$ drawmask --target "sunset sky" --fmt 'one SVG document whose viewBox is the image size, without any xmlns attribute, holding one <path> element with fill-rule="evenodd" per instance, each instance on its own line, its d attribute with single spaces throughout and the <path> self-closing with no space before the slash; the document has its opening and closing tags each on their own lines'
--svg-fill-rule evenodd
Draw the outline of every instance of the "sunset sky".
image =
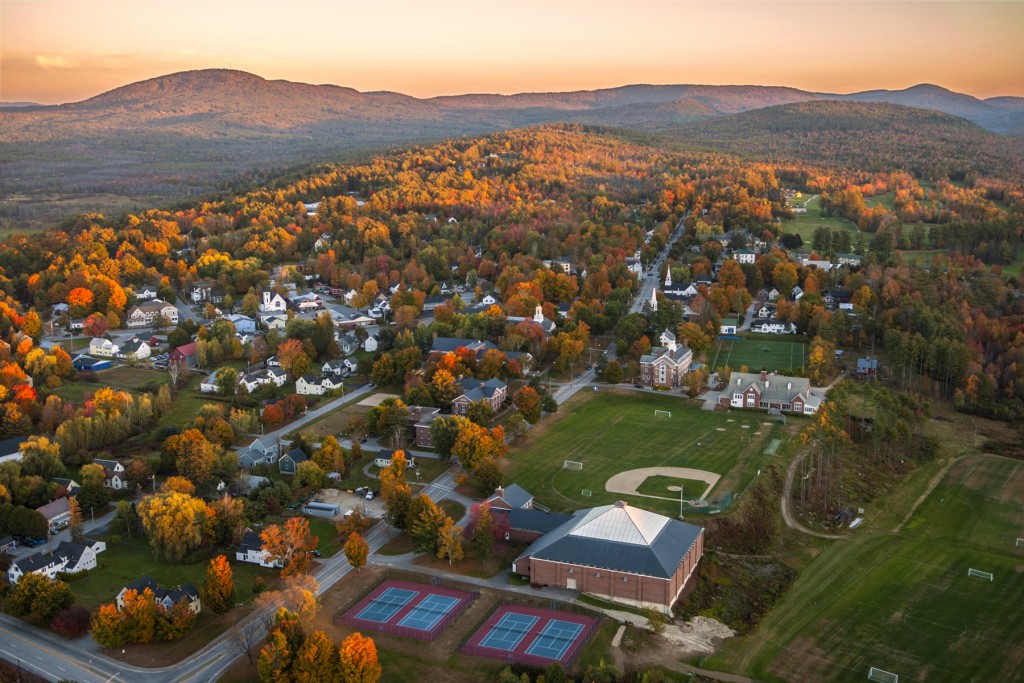
<svg viewBox="0 0 1024 683">
<path fill-rule="evenodd" d="M 267 78 L 348 86 L 361 90 L 393 90 L 421 97 L 445 94 L 590 89 L 635 83 L 764 84 L 834 92 L 905 87 L 926 81 L 978 96 L 1024 95 L 1024 2 L 851 2 L 843 0 L 780 2 L 769 0 L 686 2 L 667 0 L 382 0 L 355 2 L 349 0 L 0 0 L 0 101 L 73 102 L 131 82 L 183 70 L 219 67 L 242 69 Z"/>
</svg>

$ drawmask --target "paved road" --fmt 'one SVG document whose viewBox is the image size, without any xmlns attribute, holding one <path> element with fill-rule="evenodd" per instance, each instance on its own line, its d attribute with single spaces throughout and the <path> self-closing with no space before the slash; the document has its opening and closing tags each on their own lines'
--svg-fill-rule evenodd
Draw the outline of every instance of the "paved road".
<svg viewBox="0 0 1024 683">
<path fill-rule="evenodd" d="M 671 248 L 681 235 L 685 232 L 684 223 L 686 215 L 679 222 L 667 241 L 665 246 L 654 261 L 647 267 L 650 274 L 642 277 L 640 290 L 630 308 L 630 313 L 637 313 L 642 310 L 644 303 L 649 303 L 653 293 L 659 285 L 661 267 L 666 261 Z"/>
</svg>

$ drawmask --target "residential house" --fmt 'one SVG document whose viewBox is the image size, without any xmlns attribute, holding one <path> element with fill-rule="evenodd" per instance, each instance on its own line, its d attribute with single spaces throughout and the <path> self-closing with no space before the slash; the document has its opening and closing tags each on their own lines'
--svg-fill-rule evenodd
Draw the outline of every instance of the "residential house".
<svg viewBox="0 0 1024 683">
<path fill-rule="evenodd" d="M 517 316 L 507 316 L 507 322 L 517 324 L 525 322 L 538 327 L 548 336 L 552 334 L 556 328 L 556 323 L 544 316 L 543 310 L 541 305 L 537 305 L 533 316 L 529 318 Z"/>
<path fill-rule="evenodd" d="M 648 386 L 657 387 L 674 388 L 680 386 L 683 378 L 690 369 L 693 358 L 692 350 L 685 344 L 679 344 L 674 333 L 669 330 L 664 330 L 660 337 L 660 346 L 653 347 L 649 354 L 642 355 L 640 361 L 641 383 Z"/>
<path fill-rule="evenodd" d="M 733 252 L 733 258 L 741 264 L 755 264 L 757 253 L 749 249 L 740 249 Z"/>
<path fill-rule="evenodd" d="M 306 375 L 299 377 L 296 381 L 296 393 L 300 395 L 323 395 L 326 391 L 321 378 L 314 375 Z M 324 378 L 329 377 L 325 375 Z"/>
<path fill-rule="evenodd" d="M 0 463 L 14 461 L 23 461 L 23 455 L 21 451 L 21 445 L 27 440 L 24 436 L 5 439 L 0 442 Z"/>
<path fill-rule="evenodd" d="M 870 377 L 876 375 L 878 370 L 878 360 L 874 358 L 858 358 L 856 372 L 857 375 L 863 377 Z"/>
<path fill-rule="evenodd" d="M 850 254 L 837 254 L 837 260 L 840 265 L 853 266 L 861 266 L 861 256 L 854 254 Z"/>
<path fill-rule="evenodd" d="M 256 332 L 256 321 L 252 318 L 248 316 L 240 314 L 233 314 L 226 317 L 226 319 L 234 325 L 236 332 L 244 334 L 251 334 Z"/>
<path fill-rule="evenodd" d="M 432 441 L 430 433 L 430 425 L 440 414 L 440 408 L 410 405 L 408 408 L 413 426 L 414 442 L 416 446 L 432 447 Z"/>
<path fill-rule="evenodd" d="M 236 551 L 236 560 L 246 562 L 257 564 L 264 567 L 275 567 L 279 568 L 284 566 L 283 560 L 271 560 L 269 552 L 263 549 L 263 543 L 259 533 L 247 529 Z"/>
<path fill-rule="evenodd" d="M 754 316 L 760 320 L 771 319 L 775 318 L 776 308 L 773 304 L 764 303 L 759 306 L 755 306 Z"/>
<path fill-rule="evenodd" d="M 130 361 L 138 361 L 150 357 L 151 353 L 151 348 L 148 343 L 133 336 L 132 338 L 122 344 L 117 355 L 118 358 Z"/>
<path fill-rule="evenodd" d="M 347 367 L 343 360 L 329 360 L 323 364 L 321 370 L 324 375 L 330 374 L 336 376 L 340 376 L 346 373 Z"/>
<path fill-rule="evenodd" d="M 190 293 L 190 297 L 193 303 L 200 303 L 205 302 L 217 304 L 223 302 L 225 293 L 224 288 L 219 282 L 212 280 L 202 280 L 193 285 Z"/>
<path fill-rule="evenodd" d="M 501 350 L 509 360 L 517 360 L 521 367 L 525 367 L 533 358 L 531 354 L 524 352 L 505 351 L 500 349 L 492 342 L 465 338 L 436 337 L 433 342 L 428 357 L 456 351 L 459 348 L 465 348 L 475 353 L 479 361 L 488 350 Z"/>
<path fill-rule="evenodd" d="M 394 455 L 397 451 L 393 450 L 381 450 L 375 458 L 374 463 L 377 467 L 382 469 L 390 467 L 392 463 Z M 407 468 L 414 469 L 416 468 L 415 457 L 403 452 L 407 464 Z"/>
<path fill-rule="evenodd" d="M 74 318 L 69 321 L 67 329 L 71 332 L 80 332 L 84 330 L 85 318 Z"/>
<path fill-rule="evenodd" d="M 62 497 L 66 495 L 73 497 L 80 490 L 81 486 L 78 482 L 70 478 L 53 478 L 52 482 L 58 486 L 57 495 Z"/>
<path fill-rule="evenodd" d="M 193 342 L 177 347 L 170 352 L 169 358 L 172 363 L 185 363 L 191 365 L 195 363 L 197 350 L 197 342 Z"/>
<path fill-rule="evenodd" d="M 309 459 L 309 456 L 299 448 L 293 448 L 281 457 L 278 462 L 280 474 L 289 474 L 294 475 L 297 471 L 298 464 Z"/>
<path fill-rule="evenodd" d="M 638 276 L 642 276 L 643 268 L 640 258 L 632 257 L 625 258 L 625 264 L 630 272 Z"/>
<path fill-rule="evenodd" d="M 61 302 L 63 303 L 58 303 L 51 306 L 51 313 L 53 317 L 59 317 L 68 313 L 70 309 L 69 304 Z"/>
<path fill-rule="evenodd" d="M 148 575 L 144 576 L 128 584 L 121 589 L 114 600 L 119 610 L 124 608 L 124 596 L 131 589 L 141 595 L 147 588 L 153 593 L 154 601 L 161 607 L 165 609 L 171 609 L 175 604 L 184 601 L 195 615 L 201 611 L 201 603 L 199 591 L 190 583 L 185 583 L 170 589 L 161 588 L 157 582 Z"/>
<path fill-rule="evenodd" d="M 136 301 L 145 301 L 157 298 L 158 294 L 157 288 L 150 285 L 145 285 L 134 292 Z"/>
<path fill-rule="evenodd" d="M 797 330 L 796 325 L 788 321 L 776 320 L 762 320 L 752 324 L 751 329 L 752 332 L 766 334 L 796 334 Z"/>
<path fill-rule="evenodd" d="M 274 464 L 277 460 L 280 447 L 276 440 L 268 438 L 264 439 L 257 439 L 244 451 L 240 452 L 239 461 L 240 468 L 250 469 L 260 464 L 265 464 L 269 465 Z"/>
<path fill-rule="evenodd" d="M 243 375 L 239 380 L 239 386 L 244 387 L 246 392 L 250 394 L 253 393 L 266 384 L 270 383 L 264 371 L 256 371 Z"/>
<path fill-rule="evenodd" d="M 200 391 L 203 393 L 217 393 L 219 389 L 217 385 L 217 370 L 209 374 L 200 384 Z"/>
<path fill-rule="evenodd" d="M 493 294 L 489 293 L 483 296 L 480 301 L 481 305 L 488 306 L 497 304 L 497 300 Z"/>
<path fill-rule="evenodd" d="M 101 541 L 90 541 L 86 543 L 76 543 L 63 541 L 51 552 L 43 552 L 17 559 L 13 562 L 8 570 L 8 582 L 14 585 L 23 576 L 30 573 L 39 573 L 53 580 L 61 572 L 72 574 L 97 567 L 97 554 L 106 550 L 106 544 Z"/>
<path fill-rule="evenodd" d="M 292 308 L 300 312 L 305 312 L 316 311 L 322 309 L 324 305 L 324 301 L 322 297 L 314 292 L 310 292 L 305 294 L 288 296 L 288 305 Z"/>
<path fill-rule="evenodd" d="M 287 309 L 287 302 L 281 295 L 275 292 L 267 291 L 262 291 L 261 302 L 259 306 L 260 313 L 284 313 Z"/>
<path fill-rule="evenodd" d="M 798 301 L 804 296 L 804 292 L 800 286 L 795 286 L 791 291 L 789 298 L 794 301 Z"/>
<path fill-rule="evenodd" d="M 373 335 L 368 335 L 362 344 L 362 348 L 364 351 L 372 353 L 377 351 L 378 346 L 378 342 L 377 338 Z"/>
<path fill-rule="evenodd" d="M 118 345 L 113 342 L 109 339 L 103 338 L 92 338 L 89 344 L 89 354 L 97 357 L 112 358 L 119 353 L 120 349 Z"/>
<path fill-rule="evenodd" d="M 804 378 L 781 376 L 763 371 L 759 374 L 735 372 L 731 374 L 729 387 L 720 398 L 720 403 L 727 407 L 771 410 L 810 415 L 815 413 L 823 400 L 822 396 L 812 392 L 808 378 Z"/>
<path fill-rule="evenodd" d="M 61 497 L 36 509 L 36 511 L 46 519 L 51 533 L 55 533 L 60 530 L 66 528 L 70 523 L 70 500 L 66 497 Z"/>
<path fill-rule="evenodd" d="M 507 398 L 507 385 L 502 380 L 495 378 L 484 381 L 471 378 L 465 378 L 458 381 L 461 393 L 452 400 L 452 414 L 465 415 L 470 404 L 480 401 L 485 401 L 495 413 L 501 408 Z"/>
<path fill-rule="evenodd" d="M 125 467 L 121 462 L 113 460 L 95 458 L 93 462 L 102 466 L 105 472 L 105 486 L 115 490 L 122 490 L 128 488 L 128 483 L 125 477 Z"/>
<path fill-rule="evenodd" d="M 152 326 L 156 318 L 161 317 L 165 318 L 171 326 L 178 324 L 178 311 L 175 306 L 159 299 L 137 304 L 128 311 L 126 322 L 126 327 L 133 328 Z"/>
<path fill-rule="evenodd" d="M 274 367 L 269 367 L 264 371 L 264 375 L 267 384 L 272 384 L 278 387 L 280 387 L 287 383 L 287 373 L 279 366 Z"/>
<path fill-rule="evenodd" d="M 14 538 L 10 536 L 6 536 L 1 538 L 0 539 L 0 553 L 10 553 L 17 549 L 17 544 Z"/>
<path fill-rule="evenodd" d="M 360 349 L 360 343 L 355 333 L 350 331 L 350 332 L 340 336 L 337 341 L 338 347 L 342 354 L 349 355 Z M 327 372 L 326 368 L 323 372 Z"/>
<path fill-rule="evenodd" d="M 333 238 L 331 234 L 321 234 L 314 243 L 314 250 L 318 252 L 326 251 L 330 249 L 333 243 Z"/>
<path fill-rule="evenodd" d="M 268 330 L 277 330 L 284 331 L 287 324 L 288 320 L 286 315 L 271 315 L 262 317 L 262 321 Z"/>
</svg>

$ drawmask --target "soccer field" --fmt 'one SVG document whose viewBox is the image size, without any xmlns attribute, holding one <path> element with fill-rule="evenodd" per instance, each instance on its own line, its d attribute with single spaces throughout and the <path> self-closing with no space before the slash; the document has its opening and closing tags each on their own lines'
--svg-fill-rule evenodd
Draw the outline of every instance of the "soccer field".
<svg viewBox="0 0 1024 683">
<path fill-rule="evenodd" d="M 555 511 L 573 511 L 580 508 L 612 503 L 621 498 L 635 506 L 670 514 L 679 512 L 678 493 L 665 487 L 664 499 L 611 493 L 604 489 L 609 477 L 624 471 L 652 467 L 683 467 L 709 471 L 723 476 L 708 496 L 714 497 L 729 491 L 739 493 L 761 466 L 773 460 L 762 452 L 772 438 L 789 439 L 785 428 L 761 414 L 740 412 L 730 414 L 700 410 L 680 398 L 640 392 L 602 392 L 560 408 L 568 412 L 546 427 L 543 433 L 530 439 L 526 447 L 509 454 L 511 467 L 505 478 L 506 483 L 517 483 L 535 495 L 540 503 Z M 583 462 L 583 470 L 562 469 L 564 459 Z M 670 411 L 672 416 L 654 417 L 655 409 Z M 644 486 L 644 493 L 650 493 L 650 486 Z"/>
<path fill-rule="evenodd" d="M 748 372 L 757 372 L 763 369 L 770 371 L 804 369 L 806 359 L 806 344 L 792 341 L 758 340 L 735 340 L 723 339 L 718 342 L 711 365 L 712 370 L 727 366 L 737 372 L 745 365 Z"/>
<path fill-rule="evenodd" d="M 864 682 L 871 666 L 897 674 L 900 681 L 956 682 L 1024 680 L 1024 624 L 1020 607 L 1024 598 L 1024 548 L 1015 548 L 1016 537 L 1024 536 L 1024 463 L 990 456 L 978 456 L 961 461 L 951 470 L 899 534 L 875 533 L 835 543 L 808 568 L 748 642 L 738 646 L 740 655 L 734 660 L 723 654 L 722 666 L 741 669 L 762 680 Z M 967 576 L 970 567 L 994 574 L 992 580 Z"/>
</svg>

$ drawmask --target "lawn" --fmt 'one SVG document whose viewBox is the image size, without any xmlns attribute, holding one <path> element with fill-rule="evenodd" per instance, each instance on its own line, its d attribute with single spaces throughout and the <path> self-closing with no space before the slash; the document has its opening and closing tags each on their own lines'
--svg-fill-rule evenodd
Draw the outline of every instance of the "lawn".
<svg viewBox="0 0 1024 683">
<path fill-rule="evenodd" d="M 347 429 L 350 420 L 354 417 L 364 417 L 371 411 L 371 406 L 359 405 L 360 401 L 365 400 L 366 396 L 361 396 L 331 411 L 322 417 L 302 427 L 302 433 L 315 441 L 319 441 L 329 435 L 337 436 Z"/>
<path fill-rule="evenodd" d="M 67 400 L 80 403 L 84 400 L 85 396 L 105 387 L 110 387 L 131 392 L 137 394 L 142 391 L 155 392 L 161 385 L 170 383 L 169 373 L 138 367 L 123 366 L 97 372 L 95 382 L 68 382 L 56 390 L 56 394 Z"/>
<path fill-rule="evenodd" d="M 821 216 L 820 197 L 815 196 L 806 202 L 807 213 L 797 214 L 794 219 L 785 221 L 782 226 L 783 233 L 798 233 L 803 239 L 805 244 L 809 244 L 813 237 L 814 231 L 819 227 L 829 227 L 835 229 L 847 230 L 856 235 L 858 229 L 853 223 L 845 219 L 833 217 L 825 217 Z"/>
<path fill-rule="evenodd" d="M 873 208 L 881 204 L 886 209 L 892 211 L 894 207 L 894 192 L 888 192 L 875 196 L 869 197 L 865 197 L 864 200 L 865 205 L 869 208 Z"/>
<path fill-rule="evenodd" d="M 866 534 L 831 546 L 805 571 L 750 640 L 728 643 L 707 665 L 742 671 L 765 681 L 782 680 L 864 682 L 871 666 L 897 674 L 901 680 L 939 682 L 1019 680 L 1024 659 L 1024 623 L 1019 612 L 1024 593 L 1024 548 L 1014 548 L 1024 516 L 1024 463 L 993 456 L 974 456 L 955 465 L 899 534 L 886 533 Z M 993 573 L 993 581 L 968 576 L 969 567 Z"/>
<path fill-rule="evenodd" d="M 761 454 L 768 438 L 784 436 L 779 426 L 761 424 L 767 421 L 763 415 L 743 412 L 724 413 L 704 411 L 678 396 L 666 396 L 648 393 L 609 391 L 583 394 L 561 407 L 559 413 L 540 424 L 539 435 L 529 436 L 525 446 L 510 453 L 505 482 L 518 484 L 535 495 L 539 503 L 559 512 L 612 503 L 621 498 L 635 506 L 670 514 L 678 514 L 678 502 L 640 496 L 606 492 L 605 484 L 611 476 L 630 469 L 662 466 L 695 468 L 721 474 L 722 479 L 711 494 L 713 498 L 728 491 L 740 491 L 768 458 Z M 583 470 L 567 470 L 562 467 L 564 459 L 583 462 Z M 671 417 L 654 417 L 655 409 L 671 411 Z"/>
<path fill-rule="evenodd" d="M 756 340 L 723 340 L 718 341 L 717 348 L 709 351 L 709 358 L 714 358 L 710 365 L 714 369 L 726 366 L 738 372 L 745 365 L 748 372 L 757 372 L 764 368 L 770 372 L 779 370 L 802 369 L 805 364 L 807 349 L 806 344 L 794 341 Z"/>
<path fill-rule="evenodd" d="M 130 542 L 126 540 L 117 545 L 108 545 L 108 549 L 98 556 L 98 567 L 88 577 L 70 583 L 77 603 L 91 610 L 96 609 L 100 604 L 113 601 L 119 591 L 128 583 L 148 574 L 163 586 L 173 586 L 189 582 L 199 589 L 204 580 L 208 562 L 204 561 L 193 564 L 164 564 L 154 560 L 149 543 L 144 539 L 136 539 Z M 252 595 L 251 588 L 256 577 L 262 575 L 269 585 L 276 580 L 278 573 L 273 570 L 261 568 L 254 564 L 231 561 L 235 584 L 240 601 L 249 601 Z M 230 559 L 234 553 L 226 552 Z"/>
</svg>

